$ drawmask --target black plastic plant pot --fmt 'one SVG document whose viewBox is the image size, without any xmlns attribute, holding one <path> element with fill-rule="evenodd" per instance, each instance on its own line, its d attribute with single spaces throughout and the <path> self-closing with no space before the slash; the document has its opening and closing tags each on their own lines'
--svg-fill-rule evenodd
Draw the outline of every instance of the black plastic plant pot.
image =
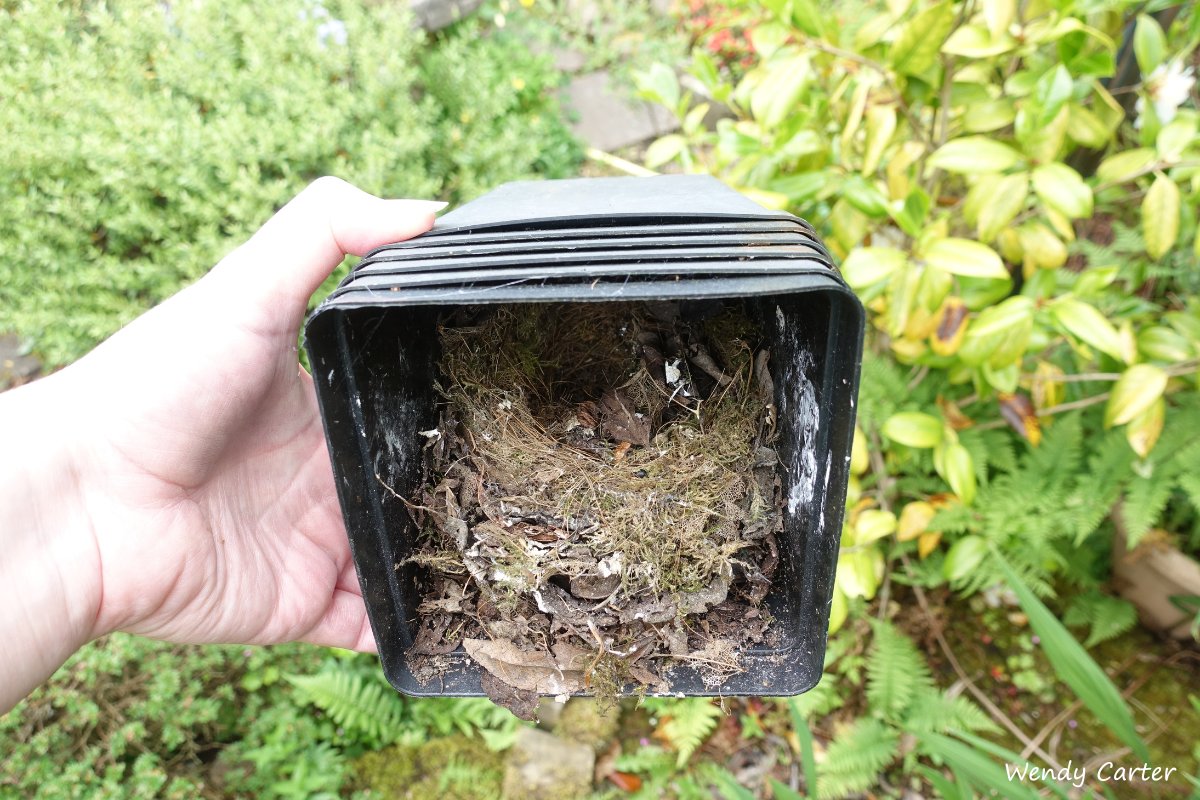
<svg viewBox="0 0 1200 800">
<path fill-rule="evenodd" d="M 771 645 L 740 653 L 742 670 L 716 688 L 685 665 L 666 673 L 671 693 L 690 695 L 791 695 L 813 688 L 821 674 L 847 485 L 864 324 L 864 309 L 837 273 L 807 224 L 789 215 L 767 211 L 709 177 L 654 177 L 512 183 L 443 217 L 430 235 L 375 251 L 311 316 L 306 327 L 306 342 L 350 544 L 386 676 L 393 686 L 409 695 L 482 695 L 480 667 L 463 651 L 449 655 L 450 668 L 428 683 L 417 682 L 409 663 L 426 576 L 407 559 L 417 544 L 418 530 L 401 497 L 417 497 L 421 488 L 424 438 L 418 433 L 437 426 L 438 322 L 462 307 L 536 303 L 585 304 L 674 300 L 740 305 L 759 326 L 767 343 L 775 386 L 784 523 L 779 565 L 764 603 L 773 619 Z M 532 246 L 522 264 L 523 243 L 552 240 L 536 232 L 564 230 L 642 239 L 696 234 L 705 229 L 721 242 L 687 244 L 688 256 L 673 260 L 670 245 L 632 260 L 620 256 L 624 249 L 573 250 L 563 264 Z M 405 256 L 423 260 L 422 245 L 440 240 L 468 248 L 461 263 L 449 255 L 443 269 L 423 263 L 418 277 L 399 269 Z M 773 234 L 795 232 L 795 252 L 742 258 L 765 228 Z M 506 242 L 514 247 L 499 251 L 504 266 L 486 264 L 498 251 L 470 252 L 473 236 L 482 243 Z"/>
</svg>

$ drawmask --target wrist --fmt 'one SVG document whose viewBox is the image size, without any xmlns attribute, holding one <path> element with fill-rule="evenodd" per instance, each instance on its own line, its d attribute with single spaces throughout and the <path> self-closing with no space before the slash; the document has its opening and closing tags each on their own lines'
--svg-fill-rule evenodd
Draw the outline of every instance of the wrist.
<svg viewBox="0 0 1200 800">
<path fill-rule="evenodd" d="M 101 574 L 98 550 L 83 500 L 84 471 L 76 454 L 73 403 L 87 400 L 71 396 L 69 376 L 60 373 L 0 395 L 0 434 L 4 455 L 0 462 L 0 583 L 4 588 L 5 602 L 0 607 L 0 635 L 7 645 L 0 649 L 0 714 L 53 673 L 78 648 L 93 638 L 102 595 Z"/>
</svg>

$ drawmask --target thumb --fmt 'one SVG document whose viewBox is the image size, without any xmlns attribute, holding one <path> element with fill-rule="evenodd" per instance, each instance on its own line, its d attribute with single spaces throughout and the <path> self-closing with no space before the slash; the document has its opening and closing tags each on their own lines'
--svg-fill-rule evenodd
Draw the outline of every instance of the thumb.
<svg viewBox="0 0 1200 800">
<path fill-rule="evenodd" d="M 430 229 L 436 212 L 447 205 L 441 202 L 421 200 L 384 200 L 369 194 L 338 178 L 324 177 L 313 182 L 279 211 L 245 244 L 226 257 L 215 270 L 238 282 L 240 291 L 268 307 L 278 307 L 282 302 L 296 320 L 302 317 L 310 297 L 348 254 L 361 255 L 380 245 L 413 237 Z"/>
</svg>

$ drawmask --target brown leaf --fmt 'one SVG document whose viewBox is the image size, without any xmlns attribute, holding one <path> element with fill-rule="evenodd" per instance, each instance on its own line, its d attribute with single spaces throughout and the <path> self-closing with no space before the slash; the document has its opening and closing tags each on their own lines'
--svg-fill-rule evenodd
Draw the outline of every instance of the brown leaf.
<svg viewBox="0 0 1200 800">
<path fill-rule="evenodd" d="M 630 793 L 640 791 L 642 787 L 642 780 L 637 774 L 615 771 L 606 776 L 618 789 Z"/>
<path fill-rule="evenodd" d="M 631 446 L 630 442 L 624 441 L 618 444 L 613 450 L 614 462 L 619 464 L 625 457 L 627 452 Z"/>
<path fill-rule="evenodd" d="M 556 645 L 554 655 L 544 650 L 522 651 L 510 642 L 481 639 L 465 639 L 463 643 L 465 650 L 481 667 L 500 681 L 517 690 L 552 695 L 581 692 L 585 689 L 584 673 L 588 665 L 588 651 L 566 645 Z"/>
<path fill-rule="evenodd" d="M 500 680 L 489 672 L 484 671 L 481 677 L 481 687 L 485 694 L 495 703 L 507 709 L 520 719 L 528 721 L 535 721 L 538 704 L 538 692 L 518 689 Z"/>
<path fill-rule="evenodd" d="M 620 442 L 627 442 L 634 445 L 645 446 L 650 445 L 650 421 L 646 416 L 635 413 L 633 406 L 626 395 L 621 390 L 608 390 L 602 395 L 599 406 L 601 430 L 605 436 Z"/>
<path fill-rule="evenodd" d="M 1035 446 L 1040 443 L 1042 436 L 1039 421 L 1032 403 L 1028 396 L 1021 394 L 1012 394 L 1002 393 L 998 395 L 1001 415 L 1006 422 L 1017 432 Z"/>
<path fill-rule="evenodd" d="M 970 428 L 974 425 L 974 421 L 965 415 L 954 402 L 939 396 L 937 399 L 937 404 L 947 422 L 950 424 L 951 428 L 957 431 Z"/>
</svg>

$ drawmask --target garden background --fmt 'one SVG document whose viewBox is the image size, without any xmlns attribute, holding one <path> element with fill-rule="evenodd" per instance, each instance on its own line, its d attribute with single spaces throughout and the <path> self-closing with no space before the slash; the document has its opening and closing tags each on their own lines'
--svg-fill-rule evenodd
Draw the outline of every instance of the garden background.
<svg viewBox="0 0 1200 800">
<path fill-rule="evenodd" d="M 709 798 L 1079 796 L 1069 783 L 1009 780 L 1004 764 L 1097 769 L 1106 762 L 1177 768 L 1171 781 L 1091 781 L 1081 791 L 1107 797 L 1197 797 L 1200 750 L 1200 395 L 1196 394 L 1200 347 L 1200 126 L 1195 79 L 1200 18 L 1194 6 L 1120 0 L 895 0 L 642 3 L 635 0 L 490 0 L 439 32 L 422 33 L 401 4 L 378 2 L 31 2 L 0 2 L 0 386 L 18 384 L 71 362 L 133 317 L 196 278 L 315 176 L 334 173 L 376 194 L 466 201 L 509 179 L 663 171 L 709 171 L 768 206 L 794 211 L 818 226 L 870 313 L 851 484 L 824 681 L 801 698 L 659 699 L 604 708 L 583 699 L 545 708 L 546 763 L 586 755 L 587 772 L 545 795 Z M 89 645 L 0 723 L 0 797 L 526 797 L 550 777 L 529 766 L 524 724 L 482 699 L 407 700 L 387 687 L 373 658 L 311 647 L 182 647 L 118 634 Z M 639 133 L 600 141 L 571 99 L 599 74 L 609 101 L 635 111 Z"/>
</svg>

